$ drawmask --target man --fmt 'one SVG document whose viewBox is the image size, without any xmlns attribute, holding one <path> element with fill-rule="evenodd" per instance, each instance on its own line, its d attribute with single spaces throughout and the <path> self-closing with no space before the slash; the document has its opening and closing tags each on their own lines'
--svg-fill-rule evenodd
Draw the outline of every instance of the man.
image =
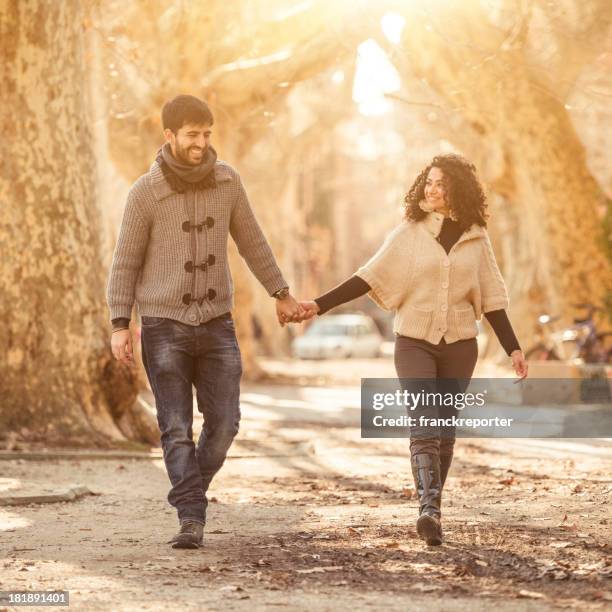
<svg viewBox="0 0 612 612">
<path fill-rule="evenodd" d="M 171 541 L 174 548 L 197 548 L 202 545 L 207 503 L 206 492 L 215 473 L 220 469 L 240 423 L 239 390 L 242 366 L 232 318 L 233 290 L 226 245 L 230 234 L 254 275 L 275 300 L 279 324 L 300 320 L 304 311 L 291 295 L 252 209 L 237 171 L 218 159 L 211 142 L 213 116 L 208 106 L 201 99 L 182 94 L 163 105 L 162 118 L 165 141 L 148 172 L 139 178 L 130 189 L 110 272 L 107 296 L 113 328 L 111 347 L 115 358 L 129 365 L 134 359 L 129 324 L 133 303 L 137 302 L 142 324 L 142 358 L 155 398 L 165 464 L 172 486 L 167 500 L 177 509 L 181 529 Z M 205 420 L 196 447 L 192 437 L 193 409 L 192 385 L 196 387 L 197 405 Z"/>
</svg>

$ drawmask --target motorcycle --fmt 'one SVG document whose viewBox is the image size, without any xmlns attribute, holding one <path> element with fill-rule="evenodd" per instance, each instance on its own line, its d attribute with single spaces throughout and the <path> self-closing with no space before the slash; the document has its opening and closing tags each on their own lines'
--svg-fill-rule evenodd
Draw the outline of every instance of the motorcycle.
<svg viewBox="0 0 612 612">
<path fill-rule="evenodd" d="M 590 303 L 572 304 L 576 308 L 588 310 L 584 318 L 575 318 L 572 326 L 559 330 L 554 330 L 553 325 L 560 317 L 543 314 L 538 317 L 537 343 L 528 349 L 525 354 L 526 359 L 533 360 L 555 361 L 560 360 L 587 363 L 612 364 L 612 346 L 606 343 L 612 338 L 612 332 L 598 332 L 593 317 L 594 313 L 603 310 Z"/>
</svg>

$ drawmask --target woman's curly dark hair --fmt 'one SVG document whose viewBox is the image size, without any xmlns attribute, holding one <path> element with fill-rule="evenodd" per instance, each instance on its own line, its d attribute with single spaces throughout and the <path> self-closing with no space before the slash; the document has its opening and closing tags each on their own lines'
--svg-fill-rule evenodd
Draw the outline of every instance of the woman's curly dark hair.
<svg viewBox="0 0 612 612">
<path fill-rule="evenodd" d="M 488 217 L 486 199 L 483 189 L 477 176 L 475 165 L 456 153 L 435 156 L 431 163 L 423 169 L 414 182 L 405 198 L 405 216 L 407 220 L 419 221 L 426 217 L 427 213 L 420 208 L 419 202 L 425 199 L 424 191 L 428 173 L 432 167 L 440 168 L 444 177 L 447 203 L 450 210 L 464 231 L 474 223 L 486 227 Z"/>
</svg>

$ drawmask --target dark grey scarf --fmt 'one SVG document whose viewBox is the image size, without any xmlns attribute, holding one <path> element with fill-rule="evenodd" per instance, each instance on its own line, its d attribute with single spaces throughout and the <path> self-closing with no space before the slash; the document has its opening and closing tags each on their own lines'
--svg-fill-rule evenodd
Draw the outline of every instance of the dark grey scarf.
<svg viewBox="0 0 612 612">
<path fill-rule="evenodd" d="M 179 192 L 183 192 L 191 187 L 196 190 L 208 188 L 216 186 L 214 173 L 214 169 L 217 159 L 217 153 L 213 147 L 209 146 L 205 154 L 201 163 L 196 166 L 186 164 L 176 159 L 172 154 L 169 142 L 165 143 L 159 151 L 156 160 L 160 166 L 166 178 L 172 187 Z"/>
</svg>

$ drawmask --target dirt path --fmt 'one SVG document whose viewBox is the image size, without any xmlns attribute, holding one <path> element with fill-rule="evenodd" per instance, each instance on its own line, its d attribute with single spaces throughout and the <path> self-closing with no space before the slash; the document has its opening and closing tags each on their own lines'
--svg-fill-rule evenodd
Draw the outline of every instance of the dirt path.
<svg viewBox="0 0 612 612">
<path fill-rule="evenodd" d="M 415 537 L 415 511 L 406 440 L 360 440 L 354 390 L 256 386 L 243 388 L 243 428 L 226 464 L 214 483 L 204 548 L 198 551 L 175 551 L 166 542 L 176 529 L 175 516 L 164 500 L 169 484 L 160 460 L 0 461 L 0 478 L 45 485 L 84 484 L 99 494 L 69 503 L 0 509 L 3 560 L 0 589 L 63 589 L 71 591 L 71 608 L 81 610 L 491 610 L 535 610 L 565 608 L 603 609 L 611 605 L 610 510 L 612 447 L 605 443 L 460 440 L 444 501 L 445 546 L 429 550 Z"/>
</svg>

